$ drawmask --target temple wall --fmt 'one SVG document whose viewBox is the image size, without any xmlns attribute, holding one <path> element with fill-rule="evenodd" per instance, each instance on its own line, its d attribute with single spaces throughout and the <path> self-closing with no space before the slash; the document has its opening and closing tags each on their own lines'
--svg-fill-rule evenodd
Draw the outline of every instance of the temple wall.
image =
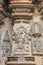
<svg viewBox="0 0 43 65">
<path fill-rule="evenodd" d="M 16 33 L 19 32 L 19 29 L 18 28 L 20 28 L 20 26 L 22 26 L 22 23 L 20 22 L 17 24 L 17 23 L 14 23 L 14 25 L 11 25 L 11 19 L 7 18 L 4 19 L 4 25 L 1 26 L 1 45 L 2 45 L 2 47 L 3 47 L 3 45 L 6 42 L 9 43 L 10 40 L 10 44 L 11 46 L 10 46 L 12 49 L 13 50 L 14 47 L 12 46 L 14 39 L 12 40 L 13 37 L 12 37 L 12 34 L 15 32 Z M 35 32 L 37 33 L 38 31 L 37 31 L 38 29 L 36 28 L 36 30 L 34 31 L 34 26 L 35 24 L 33 25 L 33 23 L 36 23 L 36 22 L 40 24 L 38 24 L 40 29 L 39 30 L 42 30 L 40 31 L 40 34 L 42 34 L 42 39 L 41 39 L 42 40 L 42 45 L 43 45 L 43 23 L 42 20 L 40 20 L 40 18 L 37 19 L 37 17 L 36 18 L 33 18 L 33 20 L 27 24 L 27 23 L 25 23 L 25 22 L 23 23 L 24 25 L 27 25 L 25 27 L 27 26 L 27 28 L 26 28 L 28 30 L 29 28 L 28 27 L 31 27 L 30 29 L 31 29 L 31 33 L 34 33 Z M 32 47 L 29 48 L 29 53 L 31 54 L 29 56 L 34 56 L 35 57 L 35 63 L 36 63 L 36 65 L 43 65 L 43 48 L 42 48 L 42 51 L 41 51 L 41 48 L 38 48 L 39 51 L 38 54 L 39 54 L 39 56 L 37 56 L 37 50 L 36 50 L 37 48 L 34 48 L 32 49 Z M 0 50 L 2 50 L 2 56 L 0 56 L 0 65 L 3 65 L 4 64 L 5 65 L 5 62 L 4 61 L 6 61 L 7 58 L 7 55 L 6 55 L 7 53 L 5 51 L 7 50 L 4 50 L 4 48 L 2 48 Z M 9 49 L 8 55 L 9 55 L 9 53 L 12 55 L 12 53 L 11 53 L 12 51 L 10 52 L 10 49 Z M 29 34 L 30 34 L 30 31 L 29 31 Z M 42 53 L 42 56 L 41 56 L 41 53 Z M 16 27 L 15 29 L 14 27 Z M 32 39 L 32 37 L 30 37 Z M 8 48 L 10 47 L 8 46 Z M 28 25 L 30 25 L 28 26 Z M 19 27 L 17 28 L 17 27 Z M 17 30 L 18 29 L 18 31 Z M 28 31 L 27 32 L 28 33 Z M 7 35 L 7 37 L 6 36 Z M 24 38 L 24 39 L 26 39 Z M 20 40 L 18 39 L 18 40 Z M 37 41 L 37 42 L 39 42 Z M 33 50 L 33 49 L 35 49 Z M 0 52 L 1 53 L 1 51 Z M 33 54 L 35 54 L 33 55 Z M 16 25 L 15 25 L 16 24 Z M 24 27 L 24 26 L 23 27 Z M 33 28 L 32 27 L 33 27 Z M 42 29 L 41 29 L 42 28 Z M 14 31 L 13 31 L 14 30 Z M 15 31 L 16 31 L 16 32 Z M 16 38 L 16 37 L 15 37 Z M 21 37 L 20 37 L 21 38 Z M 28 37 L 27 37 L 28 38 Z M 17 40 L 17 39 L 16 39 Z M 18 41 L 19 42 L 19 41 Z M 12 42 L 12 43 L 11 42 Z M 32 44 L 32 43 L 31 44 Z M 5 48 L 6 49 L 6 48 Z M 40 50 L 39 50 L 40 49 Z M 14 52 L 14 51 L 13 51 Z M 15 51 L 16 52 L 16 51 Z M 36 51 L 36 52 L 35 51 Z M 41 51 L 41 52 L 40 51 Z M 4 52 L 5 52 L 5 53 Z M 20 53 L 20 52 L 19 52 Z M 36 53 L 36 54 L 35 53 Z M 0 54 L 1 55 L 1 54 Z M 3 62 L 3 63 L 2 63 Z"/>
<path fill-rule="evenodd" d="M 11 11 L 6 13 L 0 4 L 0 65 L 43 65 L 43 2 L 39 3 L 41 4 L 33 3 L 33 1 L 32 0 L 28 0 L 23 2 L 23 0 L 11 0 L 10 4 L 9 5 L 9 11 Z M 0 2 L 2 3 L 1 0 Z"/>
</svg>

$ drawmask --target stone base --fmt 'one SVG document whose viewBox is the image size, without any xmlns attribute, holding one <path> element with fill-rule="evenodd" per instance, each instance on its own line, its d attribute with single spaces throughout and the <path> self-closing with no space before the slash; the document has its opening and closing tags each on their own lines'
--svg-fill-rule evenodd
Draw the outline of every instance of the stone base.
<svg viewBox="0 0 43 65">
<path fill-rule="evenodd" d="M 19 57 L 8 57 L 7 60 L 6 65 L 36 65 L 35 62 L 35 57 L 24 57 L 25 60 L 23 62 L 23 58 L 21 62 L 19 59 Z"/>
</svg>

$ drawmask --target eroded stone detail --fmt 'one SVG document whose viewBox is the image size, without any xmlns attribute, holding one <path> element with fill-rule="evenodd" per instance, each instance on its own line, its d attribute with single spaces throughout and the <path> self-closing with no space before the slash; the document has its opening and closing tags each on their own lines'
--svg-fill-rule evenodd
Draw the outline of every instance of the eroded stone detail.
<svg viewBox="0 0 43 65">
<path fill-rule="evenodd" d="M 7 60 L 7 58 L 5 57 L 0 57 L 0 65 L 5 65 L 5 63 Z"/>
<path fill-rule="evenodd" d="M 9 56 L 11 53 L 11 45 L 9 35 L 8 31 L 7 30 L 3 41 L 3 55 L 5 56 Z"/>
<path fill-rule="evenodd" d="M 22 23 L 18 23 L 14 25 L 13 30 L 13 40 L 14 38 L 13 43 L 13 53 L 16 54 L 29 54 L 29 50 L 30 46 L 29 48 L 31 41 L 30 43 L 30 39 L 31 39 L 29 35 L 30 29 L 30 28 L 29 24 L 28 24 L 21 22 Z"/>
<path fill-rule="evenodd" d="M 33 54 L 35 53 L 35 54 L 39 53 L 37 54 L 42 54 L 43 52 L 43 42 L 42 41 L 43 39 L 41 38 L 36 37 L 35 39 L 33 36 L 32 42 Z"/>
<path fill-rule="evenodd" d="M 40 23 L 34 22 L 33 21 L 31 28 L 31 32 L 32 34 L 37 33 L 42 33 L 42 28 Z"/>
<path fill-rule="evenodd" d="M 3 52 L 2 48 L 1 37 L 1 24 L 0 27 L 0 57 L 2 57 Z"/>
<path fill-rule="evenodd" d="M 43 44 L 42 40 L 43 40 L 41 32 L 42 32 L 41 25 L 37 23 L 33 23 L 32 34 L 32 48 L 33 54 L 42 54 L 43 52 L 43 46 L 42 48 Z"/>
</svg>

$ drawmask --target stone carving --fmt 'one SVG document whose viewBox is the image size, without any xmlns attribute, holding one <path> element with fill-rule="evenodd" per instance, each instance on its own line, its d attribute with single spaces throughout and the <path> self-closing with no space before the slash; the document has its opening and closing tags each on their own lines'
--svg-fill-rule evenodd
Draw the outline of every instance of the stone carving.
<svg viewBox="0 0 43 65">
<path fill-rule="evenodd" d="M 0 60 L 0 65 L 5 65 L 5 63 L 7 60 L 7 58 L 5 57 L 1 57 Z"/>
<path fill-rule="evenodd" d="M 19 55 L 18 60 L 20 62 L 24 62 L 25 60 L 24 56 L 23 55 Z"/>
<path fill-rule="evenodd" d="M 1 62 L 3 62 L 1 58 L 0 61 L 0 65 L 4 64 Z"/>
<path fill-rule="evenodd" d="M 3 13 L 2 15 L 2 11 L 0 11 L 0 20 L 3 20 L 4 18 Z"/>
<path fill-rule="evenodd" d="M 0 57 L 2 57 L 3 50 L 2 49 L 1 38 L 1 24 L 0 27 Z"/>
<path fill-rule="evenodd" d="M 0 57 L 2 57 L 3 53 L 2 46 L 0 46 Z"/>
<path fill-rule="evenodd" d="M 10 55 L 11 51 L 11 46 L 9 36 L 9 34 L 7 30 L 3 41 L 3 55 L 6 56 Z"/>
<path fill-rule="evenodd" d="M 34 54 L 39 53 L 43 53 L 43 47 L 41 46 L 43 46 L 42 42 L 43 44 L 42 40 L 43 40 L 41 36 L 43 36 L 41 34 L 42 30 L 40 25 L 37 23 L 33 23 L 33 24 L 32 28 L 33 26 L 32 31 L 32 49 L 33 53 L 36 53 Z"/>
<path fill-rule="evenodd" d="M 41 53 L 42 55 L 43 51 L 43 46 L 42 48 L 43 44 L 42 40 L 43 40 L 42 38 L 35 37 L 37 38 L 33 38 L 32 41 L 32 47 L 33 53 L 39 53 L 40 54 Z"/>
<path fill-rule="evenodd" d="M 40 23 L 34 22 L 33 23 L 31 27 L 31 33 L 42 33 L 42 28 Z"/>
<path fill-rule="evenodd" d="M 22 54 L 29 54 L 29 47 L 30 41 L 29 43 L 29 38 L 30 26 L 29 25 L 22 22 L 20 23 L 18 23 L 14 25 L 13 30 L 13 39 L 14 39 L 13 43 L 14 51 L 12 52 L 19 54 L 19 53 Z"/>
</svg>

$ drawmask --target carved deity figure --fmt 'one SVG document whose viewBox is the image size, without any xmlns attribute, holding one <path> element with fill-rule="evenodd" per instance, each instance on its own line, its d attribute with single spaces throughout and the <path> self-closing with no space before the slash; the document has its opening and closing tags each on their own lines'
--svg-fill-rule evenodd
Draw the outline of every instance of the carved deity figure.
<svg viewBox="0 0 43 65">
<path fill-rule="evenodd" d="M 42 55 L 43 51 L 42 53 L 43 47 L 41 46 L 43 46 L 42 42 L 43 43 L 42 41 L 43 40 L 42 37 L 41 31 L 42 33 L 41 25 L 37 23 L 34 23 L 32 27 L 32 50 L 34 54 L 41 53 Z"/>
<path fill-rule="evenodd" d="M 30 30 L 29 25 L 22 22 L 21 23 L 15 24 L 13 28 L 13 32 L 14 36 L 13 34 L 14 40 L 13 45 L 14 43 L 13 47 L 14 45 L 14 53 L 26 54 L 26 52 L 29 53 L 29 43 L 30 45 L 29 40 L 29 32 Z"/>
</svg>

